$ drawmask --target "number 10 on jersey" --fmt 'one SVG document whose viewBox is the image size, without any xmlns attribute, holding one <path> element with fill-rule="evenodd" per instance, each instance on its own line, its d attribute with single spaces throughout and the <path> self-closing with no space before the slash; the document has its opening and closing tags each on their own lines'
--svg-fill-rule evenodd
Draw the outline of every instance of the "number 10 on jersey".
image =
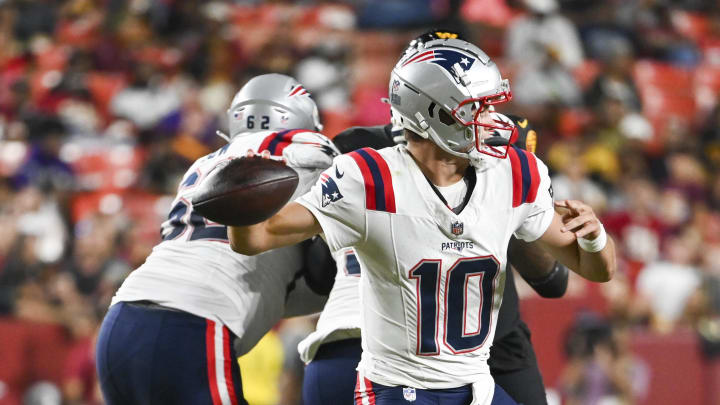
<svg viewBox="0 0 720 405">
<path fill-rule="evenodd" d="M 461 258 L 447 271 L 444 285 L 441 285 L 441 273 L 442 261 L 435 259 L 423 259 L 409 271 L 409 278 L 416 281 L 417 311 L 417 355 L 430 356 L 439 354 L 438 332 L 441 325 L 444 329 L 444 344 L 455 354 L 471 352 L 483 346 L 491 329 L 494 284 L 499 268 L 499 264 L 493 256 Z M 479 295 L 470 293 L 473 283 L 479 286 Z M 467 321 L 476 315 L 476 328 L 473 328 Z M 443 319 L 440 319 L 440 311 L 441 299 L 444 311 Z M 468 309 L 478 308 L 477 313 L 468 314 Z"/>
</svg>

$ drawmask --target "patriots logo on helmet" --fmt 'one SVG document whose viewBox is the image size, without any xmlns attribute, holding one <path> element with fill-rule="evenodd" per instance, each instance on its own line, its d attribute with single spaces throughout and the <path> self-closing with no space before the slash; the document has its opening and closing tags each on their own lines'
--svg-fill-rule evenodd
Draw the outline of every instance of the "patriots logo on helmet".
<svg viewBox="0 0 720 405">
<path fill-rule="evenodd" d="M 307 95 L 311 94 L 301 85 L 299 85 L 292 88 L 290 94 L 287 96 L 290 97 L 297 95 Z"/>
<path fill-rule="evenodd" d="M 343 198 L 343 196 L 333 178 L 331 178 L 327 173 L 323 173 L 320 178 L 322 185 L 322 207 L 325 207 L 331 203 L 335 202 Z"/>
<path fill-rule="evenodd" d="M 472 67 L 476 60 L 476 58 L 454 50 L 446 49 L 440 50 L 431 50 L 422 52 L 403 63 L 402 67 L 412 64 L 422 62 L 428 62 L 433 63 L 443 68 L 454 78 L 460 83 L 460 75 L 467 71 Z"/>
</svg>

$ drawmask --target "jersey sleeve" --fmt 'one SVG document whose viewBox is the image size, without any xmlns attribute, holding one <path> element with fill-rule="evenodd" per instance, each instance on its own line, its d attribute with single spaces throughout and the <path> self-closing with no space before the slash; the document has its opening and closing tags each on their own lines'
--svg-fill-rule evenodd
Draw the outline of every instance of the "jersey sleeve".
<svg viewBox="0 0 720 405">
<path fill-rule="evenodd" d="M 311 211 L 321 225 L 327 243 L 331 251 L 357 245 L 365 239 L 366 231 L 366 221 L 365 190 L 363 178 L 359 168 L 352 158 L 345 155 L 336 158 L 332 166 L 323 172 L 311 190 L 295 201 L 299 203 Z"/>
<path fill-rule="evenodd" d="M 522 220 L 515 232 L 516 237 L 527 242 L 531 242 L 541 237 L 545 232 L 549 226 L 555 213 L 553 205 L 553 201 L 552 188 L 547 166 L 539 159 L 532 156 L 534 161 L 529 164 L 536 164 L 539 183 L 536 193 L 534 197 L 534 201 L 524 204 L 520 207 Z M 531 156 L 528 152 L 527 156 Z"/>
</svg>

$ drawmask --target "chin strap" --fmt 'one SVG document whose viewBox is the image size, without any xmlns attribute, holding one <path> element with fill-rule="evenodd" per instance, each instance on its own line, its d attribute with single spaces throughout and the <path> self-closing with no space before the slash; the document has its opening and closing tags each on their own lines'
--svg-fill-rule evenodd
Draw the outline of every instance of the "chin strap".
<svg viewBox="0 0 720 405">
<path fill-rule="evenodd" d="M 222 138 L 229 143 L 231 142 L 231 138 L 226 134 L 223 132 L 219 130 L 216 130 L 216 135 Z"/>
</svg>

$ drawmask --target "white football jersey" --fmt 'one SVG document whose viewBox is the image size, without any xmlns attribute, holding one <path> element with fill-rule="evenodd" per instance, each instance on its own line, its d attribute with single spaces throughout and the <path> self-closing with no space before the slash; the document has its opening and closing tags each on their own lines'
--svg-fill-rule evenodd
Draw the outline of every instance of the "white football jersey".
<svg viewBox="0 0 720 405">
<path fill-rule="evenodd" d="M 222 323 L 241 339 L 238 347 L 240 355 L 250 350 L 269 329 L 283 317 L 288 290 L 303 264 L 301 248 L 294 246 L 270 251 L 250 257 L 233 252 L 228 244 L 227 227 L 207 220 L 192 210 L 192 195 L 202 182 L 226 161 L 244 156 L 249 149 L 258 152 L 269 150 L 272 155 L 285 157 L 288 165 L 298 172 L 300 180 L 295 196 L 305 193 L 317 179 L 318 175 L 332 163 L 332 159 L 338 152 L 329 140 L 321 134 L 304 130 L 291 130 L 278 132 L 266 131 L 239 135 L 222 148 L 197 160 L 184 175 L 166 221 L 162 225 L 162 242 L 155 247 L 143 265 L 131 273 L 114 296 L 111 305 L 121 301 L 149 300 L 164 306 L 181 310 Z M 315 304 L 314 308 L 302 308 L 307 313 L 319 311 L 322 307 Z"/>
<path fill-rule="evenodd" d="M 333 256 L 337 265 L 337 271 L 334 284 L 324 308 L 318 320 L 315 331 L 297 345 L 301 360 L 308 364 L 312 360 L 321 344 L 351 338 L 361 338 L 361 331 L 359 282 L 360 278 L 360 265 L 352 248 L 348 248 L 333 252 Z"/>
<path fill-rule="evenodd" d="M 360 297 L 363 354 L 358 369 L 359 374 L 379 384 L 430 389 L 452 388 L 468 384 L 484 387 L 492 394 L 493 384 L 487 364 L 504 287 L 507 247 L 512 234 L 528 242 L 537 239 L 546 231 L 554 214 L 549 179 L 545 165 L 531 153 L 511 147 L 507 159 L 492 159 L 481 169 L 475 169 L 475 184 L 462 211 L 457 215 L 439 198 L 405 147 L 401 145 L 377 151 L 366 148 L 336 158 L 333 166 L 324 172 L 312 190 L 296 201 L 312 211 L 321 225 L 331 252 L 352 247 L 362 269 Z"/>
</svg>

